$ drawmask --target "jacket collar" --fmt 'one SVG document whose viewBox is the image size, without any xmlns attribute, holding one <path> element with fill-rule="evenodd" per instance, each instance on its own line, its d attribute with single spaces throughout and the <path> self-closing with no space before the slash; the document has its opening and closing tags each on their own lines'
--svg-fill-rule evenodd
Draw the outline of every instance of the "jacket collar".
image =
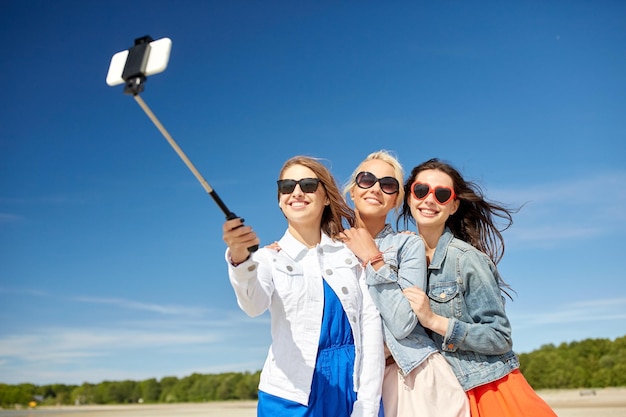
<svg viewBox="0 0 626 417">
<path fill-rule="evenodd" d="M 279 242 L 280 249 L 286 253 L 291 259 L 296 260 L 301 259 L 310 249 L 299 241 L 287 230 Z M 324 251 L 325 248 L 337 248 L 343 246 L 342 242 L 334 241 L 322 231 L 321 236 L 321 241 L 316 247 Z"/>
<path fill-rule="evenodd" d="M 430 263 L 428 269 L 440 269 L 443 262 L 446 256 L 449 244 L 454 239 L 454 235 L 448 227 L 446 227 L 443 234 L 441 236 L 438 241 L 433 258 Z"/>
<path fill-rule="evenodd" d="M 394 231 L 390 224 L 385 224 L 384 228 L 376 235 L 375 239 L 381 239 L 390 234 L 392 234 L 395 232 Z"/>
</svg>

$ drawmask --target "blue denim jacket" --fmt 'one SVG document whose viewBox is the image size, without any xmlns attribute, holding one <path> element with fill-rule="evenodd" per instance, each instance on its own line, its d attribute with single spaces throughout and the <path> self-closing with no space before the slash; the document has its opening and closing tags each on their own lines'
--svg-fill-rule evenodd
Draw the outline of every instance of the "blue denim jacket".
<svg viewBox="0 0 626 417">
<path fill-rule="evenodd" d="M 402 292 L 403 289 L 413 286 L 425 288 L 426 276 L 426 261 L 424 244 L 420 236 L 408 234 L 395 234 L 390 225 L 386 225 L 384 229 L 376 236 L 375 240 L 379 249 L 383 254 L 385 264 L 377 271 L 369 264 L 366 268 L 366 282 L 371 296 L 383 319 L 383 328 L 385 341 L 387 346 L 403 375 L 406 375 L 423 362 L 428 356 L 437 351 L 436 345 L 420 324 L 408 301 Z"/>
<path fill-rule="evenodd" d="M 494 264 L 488 256 L 467 243 L 454 237 L 451 231 L 447 228 L 440 238 L 428 269 L 428 294 L 432 311 L 436 314 L 450 318 L 445 337 L 433 332 L 432 336 L 444 356 L 448 361 L 465 391 L 478 386 L 497 380 L 519 367 L 519 360 L 512 350 L 511 326 L 505 312 L 504 300 L 499 285 L 499 274 Z"/>
</svg>

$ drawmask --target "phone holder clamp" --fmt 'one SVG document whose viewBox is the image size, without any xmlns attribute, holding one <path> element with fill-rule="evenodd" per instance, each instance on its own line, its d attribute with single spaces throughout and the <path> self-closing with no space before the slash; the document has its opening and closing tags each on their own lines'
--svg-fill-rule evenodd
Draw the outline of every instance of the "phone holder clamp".
<svg viewBox="0 0 626 417">
<path fill-rule="evenodd" d="M 135 39 L 134 46 L 129 49 L 128 57 L 122 73 L 122 78 L 125 82 L 124 93 L 136 96 L 144 90 L 144 84 L 147 79 L 146 74 L 146 70 L 150 54 L 150 43 L 154 40 L 148 35 Z"/>
</svg>

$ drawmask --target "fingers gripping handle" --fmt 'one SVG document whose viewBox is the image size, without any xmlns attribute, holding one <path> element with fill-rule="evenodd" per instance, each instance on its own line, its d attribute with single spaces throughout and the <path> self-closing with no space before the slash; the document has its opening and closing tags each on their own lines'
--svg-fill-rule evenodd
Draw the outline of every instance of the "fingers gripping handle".
<svg viewBox="0 0 626 417">
<path fill-rule="evenodd" d="M 223 201 L 216 192 L 212 189 L 210 189 L 209 194 L 220 208 L 225 215 L 227 220 L 231 220 L 239 218 L 236 214 L 230 211 Z M 251 253 L 255 252 L 258 248 L 258 245 L 254 245 L 248 248 L 248 250 Z M 241 223 L 242 224 L 236 227 L 239 227 L 243 226 L 243 218 Z"/>
<path fill-rule="evenodd" d="M 227 220 L 231 220 L 239 218 L 235 213 L 231 212 L 229 212 L 226 217 Z M 250 253 L 252 253 L 258 250 L 259 246 L 258 245 L 254 245 L 250 247 L 248 247 L 249 254 Z M 235 228 L 241 227 L 245 224 L 243 224 L 243 218 L 242 221 L 241 225 L 240 225 Z"/>
</svg>

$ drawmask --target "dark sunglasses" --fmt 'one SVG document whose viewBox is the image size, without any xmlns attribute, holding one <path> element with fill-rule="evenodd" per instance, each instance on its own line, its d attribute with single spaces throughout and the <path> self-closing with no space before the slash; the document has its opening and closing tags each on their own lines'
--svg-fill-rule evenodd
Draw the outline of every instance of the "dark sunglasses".
<svg viewBox="0 0 626 417">
<path fill-rule="evenodd" d="M 452 188 L 443 186 L 438 186 L 433 189 L 429 184 L 425 183 L 418 182 L 414 182 L 411 187 L 412 194 L 417 200 L 421 200 L 425 199 L 428 195 L 432 193 L 439 204 L 446 204 L 456 198 L 456 194 Z"/>
<path fill-rule="evenodd" d="M 394 194 L 398 192 L 400 186 L 398 180 L 392 177 L 388 177 L 378 178 L 373 174 L 369 172 L 359 172 L 356 177 L 355 181 L 358 186 L 363 189 L 368 189 L 374 186 L 378 182 L 382 191 L 386 194 Z"/>
<path fill-rule="evenodd" d="M 303 178 L 299 180 L 287 179 L 277 180 L 278 187 L 278 191 L 282 194 L 288 194 L 292 193 L 298 184 L 303 193 L 314 193 L 317 189 L 320 182 L 320 178 Z"/>
</svg>

